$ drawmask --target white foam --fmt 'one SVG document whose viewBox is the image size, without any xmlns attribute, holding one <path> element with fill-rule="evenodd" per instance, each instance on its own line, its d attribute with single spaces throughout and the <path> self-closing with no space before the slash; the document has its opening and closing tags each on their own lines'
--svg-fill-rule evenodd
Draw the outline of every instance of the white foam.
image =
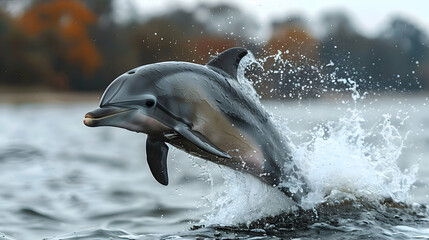
<svg viewBox="0 0 429 240">
<path fill-rule="evenodd" d="M 254 220 L 269 216 L 273 216 L 282 212 L 289 211 L 293 204 L 292 200 L 286 198 L 284 194 L 278 190 L 271 187 L 263 183 L 258 179 L 248 174 L 238 172 L 222 166 L 222 176 L 225 180 L 225 187 L 219 192 L 213 192 L 207 199 L 211 202 L 212 210 L 200 223 L 210 225 L 216 224 L 223 225 L 235 225 L 240 223 L 244 223 L 248 224 Z"/>
<path fill-rule="evenodd" d="M 372 200 L 389 197 L 398 202 L 406 202 L 409 198 L 409 192 L 412 185 L 416 181 L 417 166 L 412 166 L 406 174 L 401 171 L 396 163 L 401 153 L 403 145 L 402 138 L 391 124 L 387 117 L 371 131 L 363 128 L 362 124 L 364 120 L 357 111 L 353 110 L 337 121 L 330 122 L 326 127 L 320 128 L 315 132 L 311 141 L 300 145 L 295 149 L 295 158 L 308 179 L 313 191 L 304 201 L 304 205 L 311 207 L 330 198 L 335 198 L 340 193 L 346 193 L 354 197 L 362 197 Z"/>
</svg>

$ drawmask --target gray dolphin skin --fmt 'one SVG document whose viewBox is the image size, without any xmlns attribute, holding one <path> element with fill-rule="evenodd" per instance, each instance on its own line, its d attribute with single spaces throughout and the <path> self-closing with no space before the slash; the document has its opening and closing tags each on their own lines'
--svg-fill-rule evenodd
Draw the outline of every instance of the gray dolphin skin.
<svg viewBox="0 0 429 240">
<path fill-rule="evenodd" d="M 127 72 L 115 79 L 106 89 L 101 99 L 99 108 L 86 114 L 84 120 L 84 124 L 91 127 L 108 126 L 123 128 L 132 131 L 148 134 L 146 145 L 147 161 L 154 178 L 163 185 L 168 185 L 167 161 L 168 143 L 188 153 L 216 163 L 224 165 L 236 170 L 250 173 L 270 185 L 277 187 L 298 203 L 308 192 L 308 187 L 293 161 L 287 139 L 283 138 L 272 122 L 268 114 L 243 91 L 237 78 L 237 69 L 241 59 L 249 52 L 243 48 L 232 48 L 223 52 L 204 66 L 186 62 L 163 62 L 141 66 Z M 294 187 L 284 187 L 292 182 Z"/>
</svg>

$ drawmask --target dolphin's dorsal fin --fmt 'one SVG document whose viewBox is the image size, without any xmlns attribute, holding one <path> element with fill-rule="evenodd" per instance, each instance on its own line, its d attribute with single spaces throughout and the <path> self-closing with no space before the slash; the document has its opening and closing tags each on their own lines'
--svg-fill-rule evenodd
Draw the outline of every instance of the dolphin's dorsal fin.
<svg viewBox="0 0 429 240">
<path fill-rule="evenodd" d="M 239 65 L 241 59 L 248 53 L 247 49 L 239 47 L 234 47 L 236 48 L 231 48 L 219 54 L 218 56 L 207 63 L 206 66 L 216 71 L 221 70 L 235 79 L 237 78 L 237 69 Z"/>
<path fill-rule="evenodd" d="M 149 134 L 146 143 L 147 161 L 152 174 L 156 180 L 160 183 L 164 185 L 168 185 L 168 181 L 167 162 L 168 147 L 165 143 L 153 138 Z"/>
</svg>

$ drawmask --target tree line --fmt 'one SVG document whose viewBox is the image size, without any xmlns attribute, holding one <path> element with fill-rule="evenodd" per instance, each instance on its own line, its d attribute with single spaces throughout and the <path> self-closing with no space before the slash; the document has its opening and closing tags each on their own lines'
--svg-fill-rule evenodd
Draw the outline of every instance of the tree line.
<svg viewBox="0 0 429 240">
<path fill-rule="evenodd" d="M 262 63 L 265 70 L 258 75 L 257 68 L 249 74 L 257 75 L 256 88 L 264 97 L 289 98 L 318 96 L 324 91 L 330 91 L 343 87 L 331 79 L 338 78 L 350 79 L 358 83 L 360 89 L 368 91 L 424 91 L 429 89 L 429 57 L 428 38 L 424 31 L 406 19 L 394 17 L 387 28 L 382 30 L 374 37 L 366 37 L 355 29 L 349 17 L 342 13 L 327 13 L 322 19 L 323 34 L 316 36 L 312 34 L 305 20 L 300 16 L 287 16 L 283 19 L 272 23 L 270 36 L 264 41 L 255 38 L 260 28 L 259 23 L 238 8 L 227 4 L 213 5 L 201 4 L 192 9 L 177 9 L 140 21 L 140 16 L 131 12 L 129 21 L 119 23 L 115 20 L 113 0 L 33 0 L 21 14 L 12 14 L 4 10 L 9 1 L 0 0 L 0 44 L 0 86 L 34 87 L 41 86 L 53 89 L 84 91 L 102 90 L 116 77 L 129 69 L 145 64 L 162 61 L 175 60 L 206 63 L 212 55 L 234 46 L 241 46 L 250 49 L 257 58 L 267 58 Z"/>
</svg>

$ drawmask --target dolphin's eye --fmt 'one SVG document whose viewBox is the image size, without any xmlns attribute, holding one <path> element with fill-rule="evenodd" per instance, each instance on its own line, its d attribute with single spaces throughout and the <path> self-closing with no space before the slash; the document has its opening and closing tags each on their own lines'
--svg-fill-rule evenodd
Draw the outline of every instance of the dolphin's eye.
<svg viewBox="0 0 429 240">
<path fill-rule="evenodd" d="M 145 106 L 149 108 L 153 107 L 155 104 L 155 100 L 151 99 L 149 99 L 145 101 Z"/>
</svg>

